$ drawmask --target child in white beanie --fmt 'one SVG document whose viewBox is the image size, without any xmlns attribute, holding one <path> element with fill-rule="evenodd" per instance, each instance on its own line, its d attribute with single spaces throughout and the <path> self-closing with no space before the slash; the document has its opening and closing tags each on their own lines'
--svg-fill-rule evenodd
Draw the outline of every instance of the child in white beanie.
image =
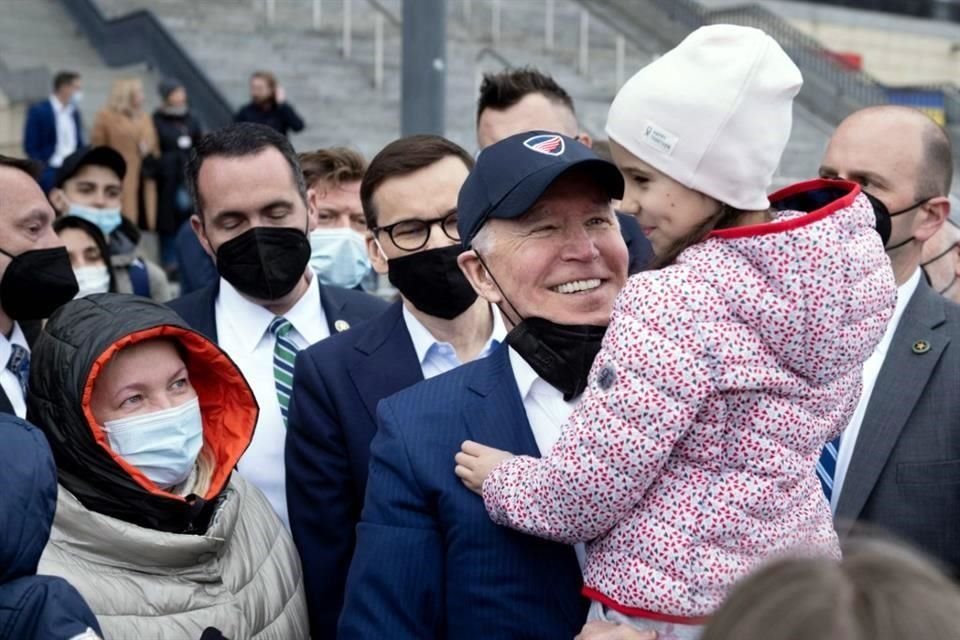
<svg viewBox="0 0 960 640">
<path fill-rule="evenodd" d="M 862 365 L 881 338 L 895 302 L 895 284 L 869 202 L 854 183 L 816 180 L 766 195 L 790 133 L 792 102 L 802 83 L 800 72 L 775 41 L 759 30 L 728 25 L 704 26 L 627 82 L 611 105 L 607 125 L 613 156 L 627 183 L 621 209 L 634 213 L 658 254 L 657 268 L 632 277 L 617 299 L 601 351 L 594 362 L 588 387 L 551 452 L 545 458 L 517 457 L 468 441 L 458 455 L 456 472 L 468 487 L 481 493 L 494 521 L 550 540 L 587 543 L 583 593 L 593 601 L 589 619 L 614 621 L 656 631 L 661 639 L 697 639 L 703 624 L 735 582 L 772 557 L 790 553 L 838 557 L 839 550 L 830 512 L 814 470 L 821 448 L 845 427 L 859 398 Z"/>
</svg>

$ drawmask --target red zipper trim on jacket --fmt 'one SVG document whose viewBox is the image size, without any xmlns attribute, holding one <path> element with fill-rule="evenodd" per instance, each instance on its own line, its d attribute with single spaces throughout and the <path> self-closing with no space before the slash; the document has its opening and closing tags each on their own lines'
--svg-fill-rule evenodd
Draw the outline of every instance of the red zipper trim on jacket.
<svg viewBox="0 0 960 640">
<path fill-rule="evenodd" d="M 582 595 L 591 600 L 599 602 L 605 606 L 627 616 L 652 620 L 659 622 L 688 625 L 704 625 L 709 621 L 709 617 L 698 617 L 678 616 L 631 607 L 627 607 L 616 602 L 605 595 L 585 585 L 582 589 Z"/>
<path fill-rule="evenodd" d="M 713 231 L 706 237 L 711 238 L 735 239 L 765 235 L 787 231 L 799 228 L 819 221 L 838 211 L 850 206 L 861 192 L 860 186 L 853 182 L 838 180 L 817 179 L 796 184 L 777 191 L 769 197 L 771 203 L 807 191 L 823 188 L 848 188 L 849 192 L 843 196 L 818 209 L 800 217 L 782 221 L 728 228 Z"/>
</svg>

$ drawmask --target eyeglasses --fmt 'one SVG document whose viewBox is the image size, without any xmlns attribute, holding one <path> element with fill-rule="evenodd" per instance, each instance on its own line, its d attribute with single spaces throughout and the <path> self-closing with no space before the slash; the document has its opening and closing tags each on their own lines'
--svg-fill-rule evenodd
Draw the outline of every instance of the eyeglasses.
<svg viewBox="0 0 960 640">
<path fill-rule="evenodd" d="M 424 220 L 418 219 L 403 220 L 392 224 L 380 227 L 375 227 L 371 230 L 376 234 L 386 232 L 395 246 L 401 250 L 414 251 L 421 249 L 428 243 L 433 226 L 439 224 L 442 231 L 449 239 L 459 242 L 460 238 L 457 226 L 457 212 L 453 211 L 442 217 Z"/>
</svg>

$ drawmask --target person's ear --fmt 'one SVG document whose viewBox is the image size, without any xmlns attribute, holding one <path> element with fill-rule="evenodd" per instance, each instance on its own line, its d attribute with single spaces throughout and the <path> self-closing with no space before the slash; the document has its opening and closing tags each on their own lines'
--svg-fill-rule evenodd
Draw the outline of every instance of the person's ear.
<svg viewBox="0 0 960 640">
<path fill-rule="evenodd" d="M 213 260 L 216 264 L 216 253 L 213 249 L 206 235 L 204 226 L 202 220 L 198 215 L 194 214 L 190 219 L 191 227 L 198 239 L 203 249 Z"/>
<path fill-rule="evenodd" d="M 919 207 L 919 213 L 914 230 L 914 238 L 921 242 L 925 242 L 938 232 L 949 217 L 950 211 L 950 201 L 948 197 L 939 196 L 929 200 Z"/>
<path fill-rule="evenodd" d="M 316 229 L 318 222 L 319 194 L 315 188 L 308 188 L 306 202 L 308 218 L 308 232 L 311 232 Z"/>
<path fill-rule="evenodd" d="M 478 295 L 494 305 L 499 304 L 503 299 L 501 292 L 474 250 L 468 250 L 458 255 L 458 265 L 473 288 Z"/>
<path fill-rule="evenodd" d="M 53 188 L 48 195 L 48 199 L 53 207 L 59 215 L 65 215 L 69 210 L 69 203 L 64 192 L 61 188 Z"/>
<path fill-rule="evenodd" d="M 580 132 L 575 138 L 585 146 L 589 148 L 592 148 L 593 141 L 591 136 L 585 132 Z"/>
<path fill-rule="evenodd" d="M 387 274 L 389 270 L 388 263 L 388 259 L 373 232 L 367 231 L 365 238 L 368 255 L 372 266 L 376 272 L 381 275 Z"/>
</svg>

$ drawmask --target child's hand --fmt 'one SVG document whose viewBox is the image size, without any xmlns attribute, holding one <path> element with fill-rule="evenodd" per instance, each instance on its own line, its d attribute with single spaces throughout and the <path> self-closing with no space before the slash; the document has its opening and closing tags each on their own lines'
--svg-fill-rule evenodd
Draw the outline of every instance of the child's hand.
<svg viewBox="0 0 960 640">
<path fill-rule="evenodd" d="M 482 484 L 492 471 L 500 462 L 513 457 L 511 453 L 476 443 L 468 440 L 462 444 L 460 453 L 456 454 L 455 459 L 456 463 L 455 472 L 466 487 L 477 494 L 482 496 Z"/>
</svg>

